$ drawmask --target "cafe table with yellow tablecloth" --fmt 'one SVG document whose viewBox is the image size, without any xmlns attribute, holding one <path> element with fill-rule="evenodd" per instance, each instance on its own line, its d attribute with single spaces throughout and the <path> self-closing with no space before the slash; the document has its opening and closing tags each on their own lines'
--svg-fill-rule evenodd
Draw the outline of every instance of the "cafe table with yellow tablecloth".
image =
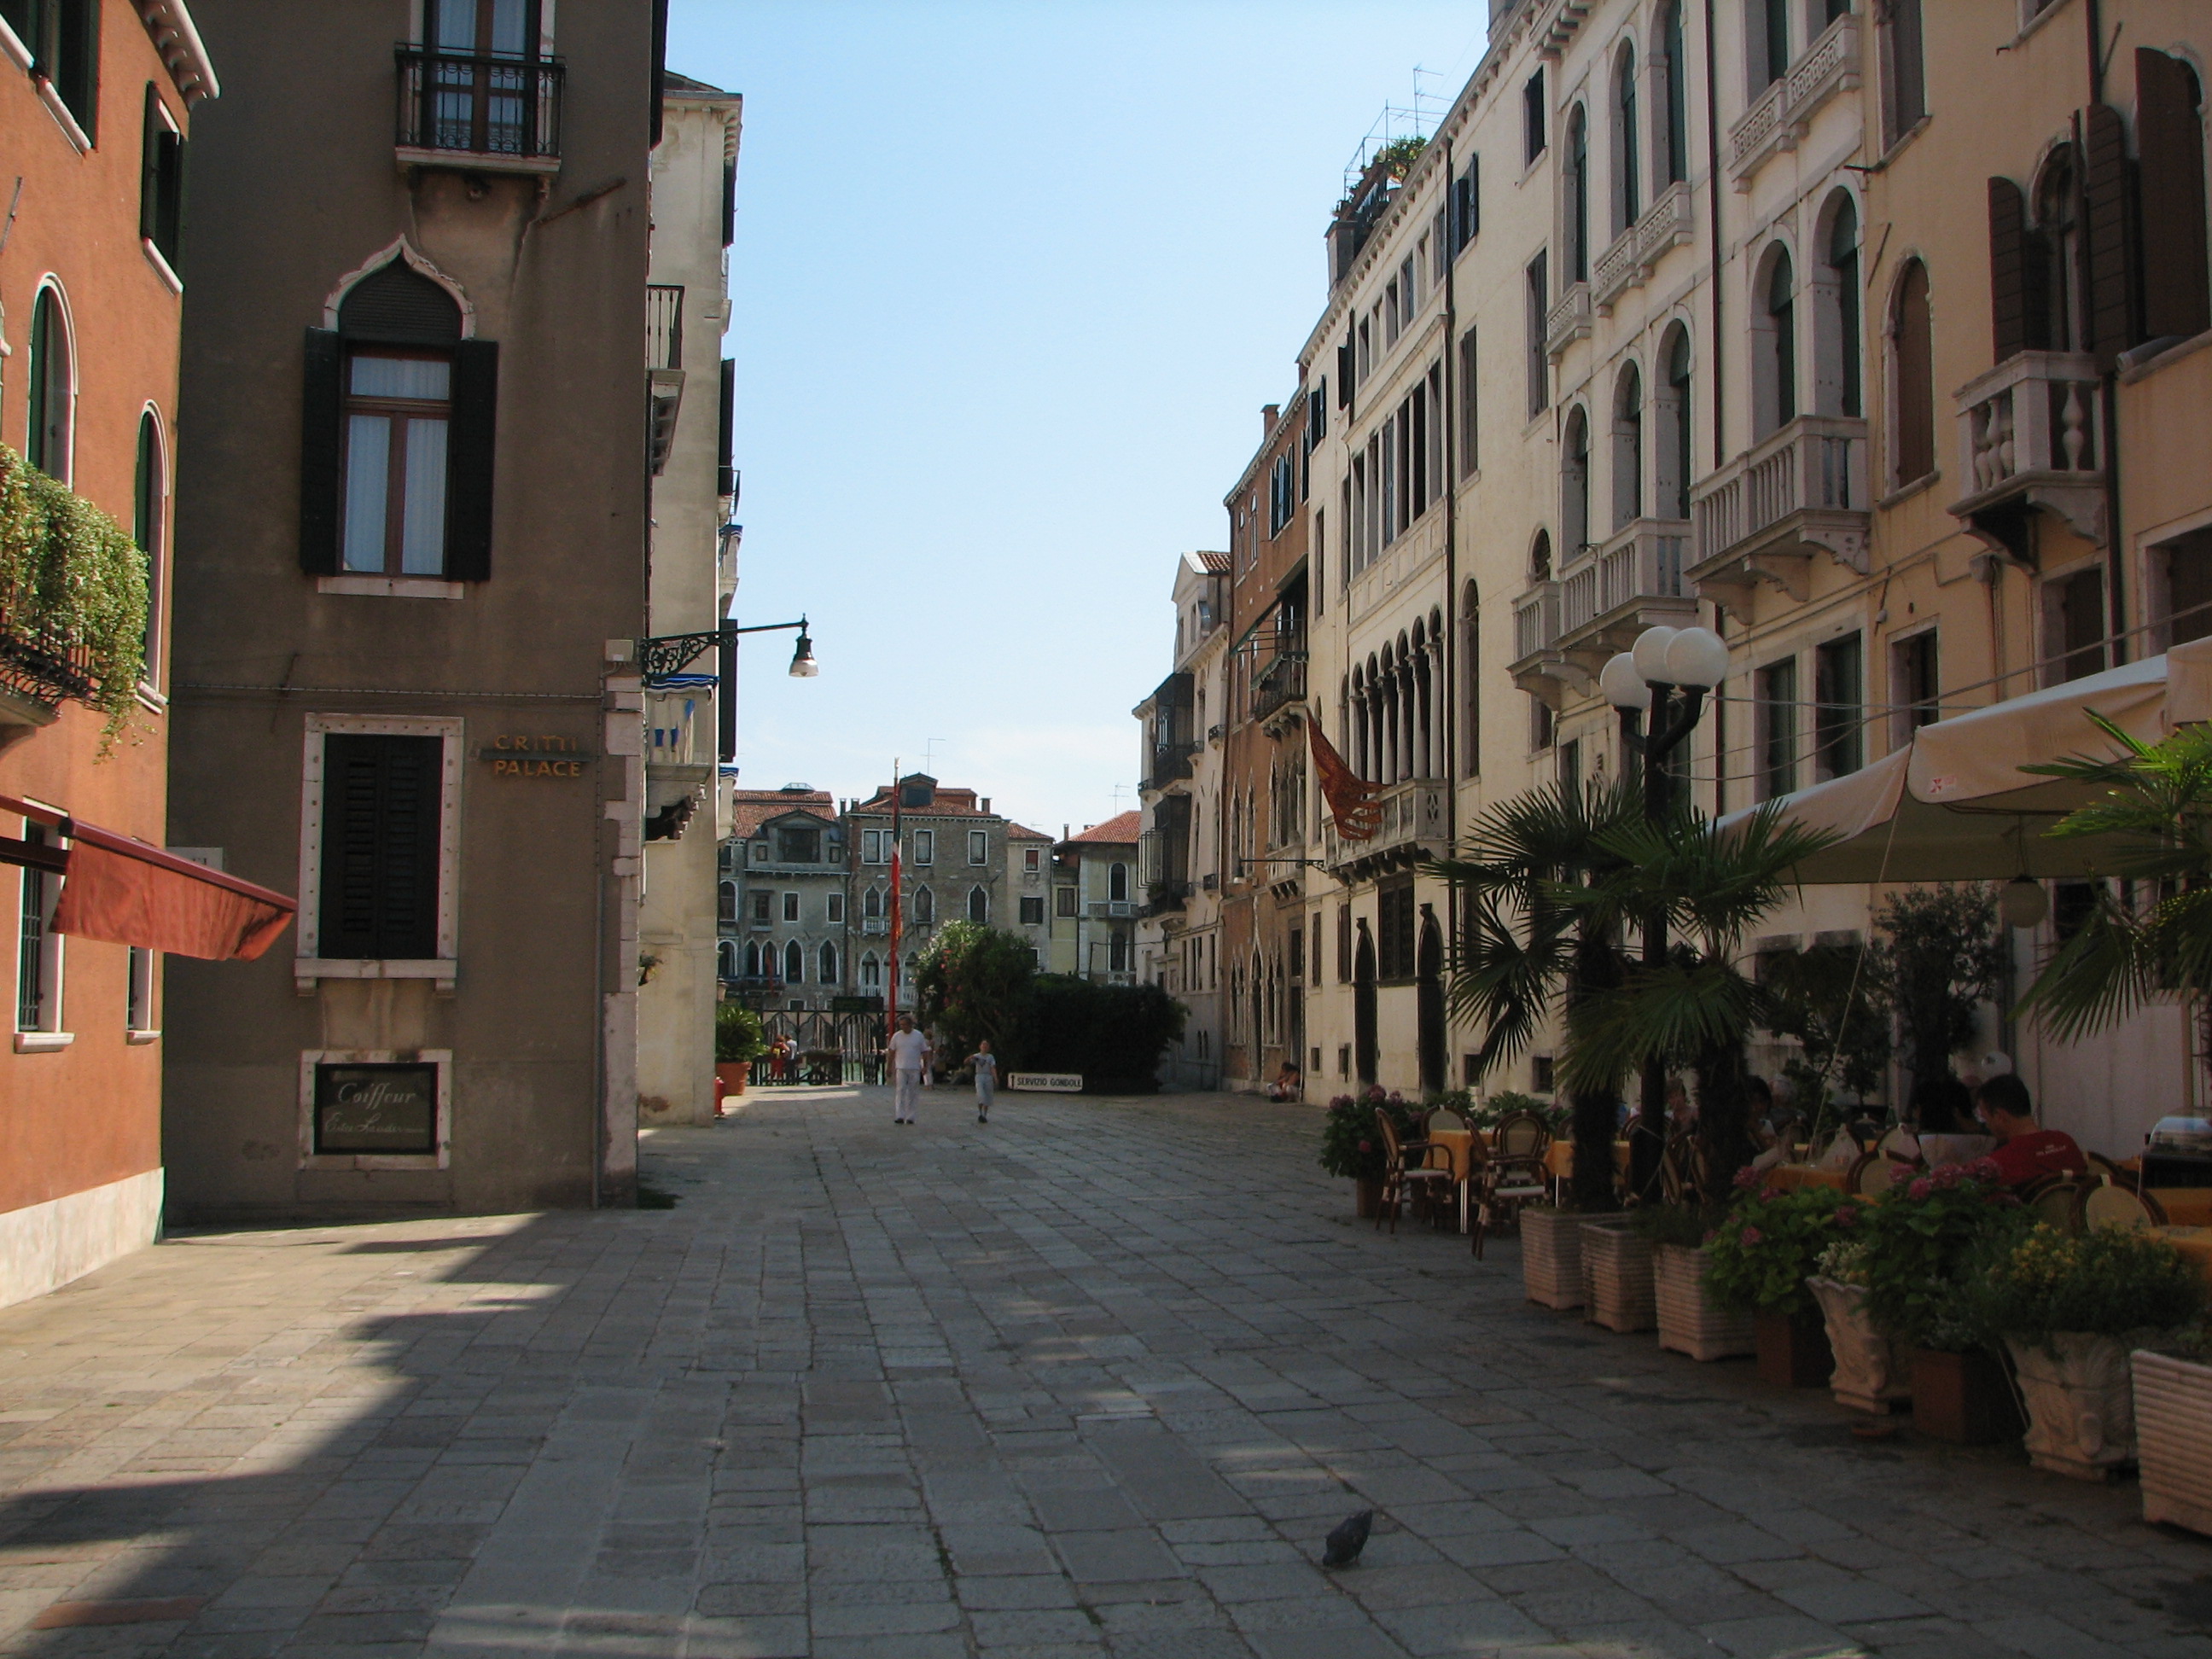
<svg viewBox="0 0 2212 1659">
<path fill-rule="evenodd" d="M 1471 1145 L 1474 1133 L 1466 1128 L 1434 1127 L 1429 1131 L 1428 1138 L 1432 1144 L 1449 1156 L 1454 1180 L 1463 1183 L 1468 1179 L 1471 1162 Z M 1443 1167 L 1436 1160 L 1431 1159 L 1429 1167 Z"/>
<path fill-rule="evenodd" d="M 1765 1173 L 1764 1184 L 1785 1192 L 1815 1187 L 1827 1187 L 1839 1191 L 1847 1190 L 1847 1170 L 1807 1164 L 1785 1164 L 1775 1166 Z"/>
<path fill-rule="evenodd" d="M 2147 1194 L 2157 1201 L 2170 1223 L 2177 1226 L 2212 1228 L 2212 1188 L 2146 1188 Z"/>
<path fill-rule="evenodd" d="M 2212 1227 L 2192 1225 L 2168 1225 L 2150 1229 L 2153 1233 L 2172 1243 L 2184 1256 L 2193 1263 L 2209 1281 L 2212 1281 Z"/>
<path fill-rule="evenodd" d="M 1544 1166 L 1547 1174 L 1557 1181 L 1571 1180 L 1574 1170 L 1575 1151 L 1572 1140 L 1561 1139 L 1553 1140 L 1544 1155 Z M 1613 1143 L 1613 1163 L 1617 1173 L 1624 1174 L 1628 1170 L 1630 1150 L 1627 1141 L 1617 1140 Z"/>
</svg>

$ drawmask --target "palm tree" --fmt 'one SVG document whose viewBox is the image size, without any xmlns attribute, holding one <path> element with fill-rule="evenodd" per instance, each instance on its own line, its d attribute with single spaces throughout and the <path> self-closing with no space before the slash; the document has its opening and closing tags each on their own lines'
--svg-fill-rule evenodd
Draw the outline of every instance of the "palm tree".
<svg viewBox="0 0 2212 1659">
<path fill-rule="evenodd" d="M 1565 1081 L 1575 1091 L 1608 1089 L 1651 1060 L 1690 1068 L 1698 1079 L 1699 1132 L 1710 1198 L 1747 1161 L 1746 1035 L 1771 1022 L 1769 994 L 1740 966 L 1752 927 L 1790 896 L 1793 867 L 1836 839 L 1831 832 L 1789 824 L 1771 804 L 1724 836 L 1693 810 L 1611 825 L 1594 838 L 1612 862 L 1605 872 L 1580 892 L 1563 895 L 1570 906 L 1605 918 L 1659 914 L 1679 944 L 1661 963 L 1631 964 L 1616 985 L 1594 992 L 1570 1011 Z"/>
<path fill-rule="evenodd" d="M 2021 769 L 2105 788 L 2104 796 L 2074 811 L 2045 833 L 2054 838 L 2104 837 L 2103 873 L 2123 878 L 2121 887 L 2099 882 L 2093 908 L 2017 1005 L 2062 1041 L 2075 1041 L 2123 1021 L 2154 997 L 2179 992 L 2196 1031 L 2197 1064 L 2212 1061 L 2212 728 L 2188 726 L 2157 744 L 2144 744 L 2094 712 L 2087 717 L 2124 750 L 2109 760 L 2078 757 Z"/>
<path fill-rule="evenodd" d="M 1474 1062 L 1480 1076 L 1525 1053 L 1555 1006 L 1574 1007 L 1590 994 L 1617 986 L 1627 965 L 1620 945 L 1628 917 L 1575 899 L 1619 862 L 1601 838 L 1641 817 L 1641 794 L 1632 785 L 1594 783 L 1587 787 L 1563 782 L 1528 792 L 1489 808 L 1469 829 L 1460 857 L 1435 862 L 1433 869 L 1456 890 L 1462 927 L 1451 961 L 1449 997 L 1453 1012 L 1482 1032 Z M 1575 1191 L 1578 1206 L 1595 1210 L 1612 1207 L 1612 1150 L 1620 1103 L 1616 1078 L 1592 1087 L 1569 1086 L 1577 1152 Z"/>
</svg>

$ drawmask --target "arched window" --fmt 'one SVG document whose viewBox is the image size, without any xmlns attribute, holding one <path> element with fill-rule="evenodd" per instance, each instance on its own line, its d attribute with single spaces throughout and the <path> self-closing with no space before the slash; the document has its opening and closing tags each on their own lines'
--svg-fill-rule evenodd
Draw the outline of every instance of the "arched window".
<svg viewBox="0 0 2212 1659">
<path fill-rule="evenodd" d="M 64 484 L 71 482 L 76 367 L 66 306 L 58 288 L 51 283 L 40 289 L 34 302 L 31 337 L 26 459 Z"/>
<path fill-rule="evenodd" d="M 1670 0 L 1662 15 L 1658 36 L 1664 55 L 1664 108 L 1663 116 L 1664 179 L 1669 184 L 1687 180 L 1688 111 L 1686 49 L 1683 21 L 1683 8 L 1679 0 Z"/>
<path fill-rule="evenodd" d="M 1589 152 L 1587 122 L 1583 108 L 1578 104 L 1571 115 L 1568 130 L 1568 151 L 1565 179 L 1565 238 L 1567 245 L 1567 279 L 1570 283 L 1588 281 L 1589 263 Z"/>
<path fill-rule="evenodd" d="M 1547 530 L 1540 529 L 1533 540 L 1529 564 L 1529 576 L 1532 582 L 1542 582 L 1551 579 L 1553 573 L 1553 560 L 1550 538 Z"/>
<path fill-rule="evenodd" d="M 881 965 L 874 952 L 865 953 L 860 963 L 860 982 L 863 991 L 880 991 L 882 981 Z"/>
<path fill-rule="evenodd" d="M 1754 409 L 1758 436 L 1763 437 L 1796 418 L 1797 401 L 1794 270 L 1787 250 L 1778 244 L 1769 249 L 1753 317 Z"/>
<path fill-rule="evenodd" d="M 757 942 L 748 942 L 744 948 L 744 975 L 749 978 L 760 978 L 767 971 L 762 946 Z"/>
<path fill-rule="evenodd" d="M 1642 212 L 1637 66 L 1633 46 L 1623 46 L 1616 68 L 1613 93 L 1613 173 L 1614 231 L 1616 234 L 1633 226 Z"/>
<path fill-rule="evenodd" d="M 1589 438 L 1588 419 L 1583 408 L 1578 406 L 1571 411 L 1566 425 L 1562 475 L 1562 529 L 1565 558 L 1571 561 L 1579 556 L 1583 547 L 1589 542 Z"/>
<path fill-rule="evenodd" d="M 1127 934 L 1116 930 L 1110 935 L 1109 944 L 1109 970 L 1118 973 L 1128 971 L 1130 961 L 1130 941 Z"/>
<path fill-rule="evenodd" d="M 738 921 L 738 886 L 734 882 L 726 881 L 719 884 L 717 912 L 719 921 Z"/>
<path fill-rule="evenodd" d="M 1863 414 L 1861 338 L 1860 272 L 1858 222 L 1855 206 L 1848 194 L 1839 192 L 1832 201 L 1826 245 L 1825 271 L 1820 283 L 1817 404 L 1820 412 L 1857 417 Z"/>
<path fill-rule="evenodd" d="M 2075 159 L 2071 144 L 2057 146 L 2048 159 L 2037 184 L 2034 201 L 2038 236 L 2027 256 L 2040 262 L 2039 270 L 2030 270 L 2029 301 L 2032 330 L 2039 319 L 2042 337 L 2030 341 L 2055 351 L 2081 350 L 2087 340 L 2080 279 L 2081 246 Z"/>
<path fill-rule="evenodd" d="M 1680 522 L 1689 518 L 1689 490 L 1692 472 L 1690 342 L 1687 329 L 1677 323 L 1662 340 L 1661 359 L 1664 373 L 1653 400 L 1655 418 L 1656 515 Z"/>
<path fill-rule="evenodd" d="M 1643 515 L 1644 437 L 1643 395 L 1640 372 L 1632 362 L 1621 368 L 1614 401 L 1613 459 L 1613 529 L 1620 530 Z"/>
<path fill-rule="evenodd" d="M 1923 263 L 1916 258 L 1906 262 L 1899 278 L 1889 330 L 1893 443 L 1893 486 L 1900 487 L 1930 475 L 1936 469 L 1932 320 L 1928 271 Z"/>
<path fill-rule="evenodd" d="M 134 493 L 133 536 L 147 561 L 146 623 L 143 639 L 144 663 L 142 678 L 150 685 L 158 685 L 166 537 L 167 475 L 160 423 L 153 409 L 143 411 L 138 432 Z"/>
<path fill-rule="evenodd" d="M 1480 692 L 1481 665 L 1480 641 L 1480 612 L 1477 585 L 1470 580 L 1463 589 L 1461 621 L 1462 639 L 1458 669 L 1461 693 L 1462 746 L 1466 773 L 1471 777 L 1481 775 Z"/>
<path fill-rule="evenodd" d="M 988 921 L 988 896 L 982 885 L 971 886 L 967 901 L 968 920 L 979 925 Z"/>
<path fill-rule="evenodd" d="M 805 979 L 805 951 L 798 940 L 792 940 L 786 945 L 784 952 L 784 980 L 787 985 L 799 985 Z"/>
<path fill-rule="evenodd" d="M 916 889 L 913 900 L 913 919 L 916 924 L 926 926 L 934 923 L 934 902 L 933 890 L 925 885 Z"/>
<path fill-rule="evenodd" d="M 726 940 L 718 945 L 717 959 L 718 977 L 725 981 L 735 979 L 738 974 L 737 945 L 733 942 Z"/>
<path fill-rule="evenodd" d="M 1127 902 L 1128 896 L 1128 866 L 1121 861 L 1109 864 L 1108 873 L 1108 897 L 1111 902 Z"/>
<path fill-rule="evenodd" d="M 2135 52 L 2140 218 L 2142 232 L 2144 337 L 2192 336 L 2212 325 L 2212 261 L 2208 261 L 2203 85 L 2191 64 L 2179 56 L 2141 46 Z"/>
<path fill-rule="evenodd" d="M 839 982 L 837 947 L 834 943 L 825 941 L 819 946 L 817 964 L 818 969 L 818 982 L 833 987 Z"/>
<path fill-rule="evenodd" d="M 400 259 L 394 259 L 353 285 L 338 308 L 342 358 L 343 452 L 338 567 L 344 572 L 436 578 L 448 574 L 450 432 L 467 401 L 471 430 L 475 428 L 474 380 L 467 399 L 455 380 L 462 334 L 461 310 L 449 292 Z"/>
<path fill-rule="evenodd" d="M 881 888 L 872 887 L 864 891 L 862 917 L 868 920 L 880 919 L 884 913 L 884 892 Z"/>
</svg>

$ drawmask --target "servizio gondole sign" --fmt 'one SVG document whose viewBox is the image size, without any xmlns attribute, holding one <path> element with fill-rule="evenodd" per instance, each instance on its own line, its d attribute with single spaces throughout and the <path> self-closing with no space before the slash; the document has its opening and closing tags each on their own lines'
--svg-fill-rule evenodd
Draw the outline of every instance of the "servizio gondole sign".
<svg viewBox="0 0 2212 1659">
<path fill-rule="evenodd" d="M 480 748 L 479 758 L 491 763 L 494 777 L 532 778 L 580 778 L 585 775 L 588 761 L 592 757 L 578 739 L 556 735 L 502 734 Z"/>
</svg>

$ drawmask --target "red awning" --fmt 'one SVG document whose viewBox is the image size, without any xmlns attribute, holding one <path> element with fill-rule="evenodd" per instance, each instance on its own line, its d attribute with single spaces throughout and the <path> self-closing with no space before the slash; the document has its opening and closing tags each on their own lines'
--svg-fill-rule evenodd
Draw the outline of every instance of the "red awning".
<svg viewBox="0 0 2212 1659">
<path fill-rule="evenodd" d="M 297 911 L 296 902 L 281 894 L 181 858 L 142 841 L 93 826 L 53 810 L 0 795 L 0 809 L 53 827 L 72 845 L 64 850 L 0 838 L 0 862 L 28 865 L 66 874 L 52 925 L 54 933 L 215 960 L 257 958 L 281 935 Z"/>
</svg>

